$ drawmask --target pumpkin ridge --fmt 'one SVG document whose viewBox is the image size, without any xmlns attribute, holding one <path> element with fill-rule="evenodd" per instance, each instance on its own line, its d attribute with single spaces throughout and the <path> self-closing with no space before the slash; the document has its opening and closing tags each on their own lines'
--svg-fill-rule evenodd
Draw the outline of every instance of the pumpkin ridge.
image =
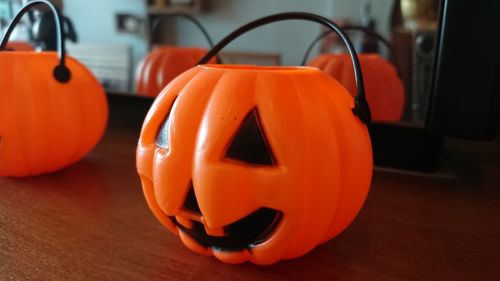
<svg viewBox="0 0 500 281">
<path fill-rule="evenodd" d="M 331 67 L 331 63 L 323 58 L 329 56 L 325 54 L 324 54 L 319 57 L 318 58 L 319 63 L 320 65 L 319 64 L 320 69 L 330 69 Z"/>
<path fill-rule="evenodd" d="M 342 126 L 337 129 L 339 133 L 337 137 L 340 143 L 349 143 L 351 154 L 347 157 L 341 157 L 341 167 L 349 167 L 341 176 L 339 199 L 343 197 L 342 201 L 338 200 L 337 211 L 330 224 L 321 242 L 325 242 L 345 230 L 350 223 L 354 220 L 364 204 L 370 187 L 371 176 L 373 165 L 373 160 L 371 152 L 371 144 L 367 128 L 363 125 L 357 126 L 360 122 L 355 116 L 345 117 L 346 118 L 355 118 L 355 122 L 349 127 L 345 126 L 350 122 L 338 122 Z M 356 131 L 360 131 L 367 138 L 359 138 L 359 140 L 367 140 L 366 146 L 358 142 L 358 139 L 353 139 L 348 137 Z M 369 177 L 368 184 L 360 184 L 357 179 L 362 178 L 362 173 L 368 171 Z M 368 160 L 365 165 L 360 166 L 355 163 L 355 158 L 361 155 Z M 349 93 L 344 100 L 349 103 L 349 108 L 352 107 L 353 99 Z M 337 108 L 342 107 L 339 103 L 335 103 L 332 97 L 329 97 L 330 102 Z M 366 149 L 365 153 L 358 149 Z M 360 202 L 355 200 L 361 198 Z M 349 178 L 351 182 L 346 182 Z M 353 194 L 357 191 L 357 196 Z M 355 149 L 351 146 L 356 145 Z M 353 182 L 353 176 L 356 177 Z"/>
<path fill-rule="evenodd" d="M 313 214 L 310 214 L 311 207 L 314 203 L 312 199 L 310 190 L 314 189 L 310 181 L 306 181 L 303 179 L 309 179 L 313 173 L 311 163 L 313 163 L 311 153 L 312 149 L 312 137 L 307 133 L 302 136 L 304 145 L 302 149 L 307 158 L 307 162 L 302 163 L 301 174 L 306 174 L 306 176 L 301 177 L 303 182 L 301 185 L 304 186 L 302 195 L 301 196 L 302 210 L 298 213 L 300 214 L 298 221 L 303 225 L 307 225 L 308 218 L 312 217 Z M 301 254 L 297 253 L 297 249 L 303 247 L 302 237 L 307 235 L 308 230 L 302 227 L 295 235 L 294 239 L 290 239 L 288 248 L 284 257 L 290 258 Z M 290 79 L 300 105 L 301 120 L 305 123 L 309 123 L 306 112 L 306 101 L 309 103 L 307 96 L 303 95 L 301 89 L 298 85 L 297 76 L 292 76 Z M 318 243 L 315 241 L 306 246 L 310 249 Z M 308 128 L 304 126 L 304 131 L 307 132 Z M 312 93 L 308 93 L 309 96 Z"/>
<path fill-rule="evenodd" d="M 217 72 L 218 76 L 215 80 L 214 78 L 215 81 L 209 90 L 211 94 L 209 96 L 204 106 L 200 115 L 200 119 L 203 119 L 206 114 L 209 106 L 211 104 L 214 97 L 214 93 L 218 87 L 220 87 L 221 82 L 226 75 L 227 75 L 225 71 L 218 73 Z M 201 121 L 196 131 L 194 146 L 196 147 L 198 140 L 200 131 L 201 123 Z M 179 94 L 179 95 L 183 93 L 184 92 L 188 91 L 187 89 L 192 82 L 192 78 L 185 87 L 183 87 Z M 198 72 L 193 78 L 197 77 L 203 73 L 204 72 Z M 193 171 L 194 169 L 193 165 L 194 161 L 193 159 L 191 170 Z"/>
<path fill-rule="evenodd" d="M 27 174 L 33 174 L 33 170 L 31 166 L 31 162 L 28 160 L 28 156 L 25 154 L 27 153 L 23 148 L 23 143 L 21 142 L 15 142 L 16 147 L 20 153 L 16 154 L 20 156 L 21 156 L 22 160 L 24 163 L 23 167 L 27 172 Z M 16 139 L 23 140 L 25 136 L 24 135 L 21 126 L 17 125 L 19 126 L 15 126 L 16 138 Z M 18 101 L 19 95 L 10 95 L 11 97 L 11 102 L 12 100 L 17 104 L 11 108 L 18 108 L 19 99 Z M 14 110 L 14 115 L 16 116 L 14 120 L 14 122 L 18 122 L 18 120 L 22 120 L 19 116 L 19 112 L 16 110 Z"/>
<path fill-rule="evenodd" d="M 342 55 L 338 55 L 338 61 L 340 62 L 340 66 L 339 68 L 340 72 L 339 81 L 340 79 L 342 85 L 346 88 L 350 95 L 354 95 L 355 94 L 355 90 L 353 91 L 352 83 L 354 78 L 353 75 L 352 71 L 352 67 L 349 62 L 348 64 L 346 61 L 346 57 Z M 361 60 L 360 63 L 361 70 L 363 70 L 363 64 Z"/>
<path fill-rule="evenodd" d="M 79 156 L 79 148 L 85 145 L 85 155 L 88 151 L 86 146 L 84 142 L 84 132 L 87 127 L 87 123 L 86 112 L 83 107 L 83 102 L 85 98 L 81 95 L 78 95 L 78 104 L 77 108 L 81 112 L 77 115 L 81 117 L 80 121 L 82 122 L 82 126 L 80 126 L 78 132 L 77 132 L 79 136 L 77 140 L 78 145 L 73 146 L 73 152 L 70 159 L 72 159 L 71 162 L 73 163 L 77 162 L 80 157 Z M 94 145 L 90 146 L 94 148 Z M 74 94 L 72 93 L 66 93 L 69 94 Z M 99 139 L 96 141 L 99 142 Z"/>
<path fill-rule="evenodd" d="M 170 59 L 171 54 L 165 53 L 161 53 L 161 57 L 160 55 L 156 62 L 159 66 L 159 68 L 156 74 L 156 76 L 154 76 L 150 79 L 154 79 L 154 83 L 152 83 L 156 88 L 161 90 L 162 85 L 165 83 L 165 71 L 167 67 L 169 67 L 166 62 Z M 165 85 L 168 84 L 167 82 Z"/>
<path fill-rule="evenodd" d="M 221 87 L 221 82 L 225 76 L 227 76 L 228 72 L 224 71 L 213 71 L 213 73 L 219 73 L 219 76 L 213 85 L 213 86 L 210 90 L 211 93 L 209 97 L 201 115 L 203 120 L 206 115 L 211 103 L 213 103 L 213 99 L 215 98 L 217 91 L 218 88 Z M 196 141 L 194 142 L 196 147 L 199 137 L 201 123 L 197 130 L 196 136 L 195 137 Z M 219 158 L 220 162 L 224 160 L 224 154 L 221 154 Z M 226 146 L 223 151 L 227 151 L 229 144 L 228 142 Z M 194 162 L 193 160 L 192 170 L 194 171 Z"/>
<path fill-rule="evenodd" d="M 60 155 L 61 154 L 57 153 L 58 148 L 57 148 L 53 137 L 57 134 L 55 126 L 48 126 L 48 130 L 51 137 L 47 143 L 47 147 L 44 148 L 48 153 L 51 157 L 46 157 L 45 161 L 49 163 L 47 166 L 53 167 L 57 167 L 59 162 L 61 162 Z M 40 97 L 45 100 L 51 105 L 55 104 L 58 100 L 54 94 L 55 90 L 50 88 L 48 84 L 42 84 L 39 92 L 42 93 Z M 47 113 L 49 122 L 47 123 L 53 124 L 57 124 L 59 119 L 57 115 L 63 111 L 67 110 L 67 106 L 61 106 L 56 110 L 51 110 Z M 37 72 L 43 69 L 40 68 Z M 45 119 L 41 121 L 46 121 Z"/>
<path fill-rule="evenodd" d="M 318 175 L 314 165 L 308 165 L 310 174 L 307 178 L 314 179 L 308 182 L 310 188 L 303 188 L 310 191 L 305 193 L 308 199 L 308 205 L 303 208 L 309 212 L 302 211 L 303 225 L 307 225 L 310 219 L 315 216 L 321 216 L 325 223 L 317 225 L 314 230 L 301 228 L 302 234 L 310 243 L 309 247 L 305 247 L 304 242 L 300 239 L 295 240 L 292 248 L 296 249 L 296 252 L 291 254 L 288 258 L 293 258 L 301 255 L 310 250 L 316 245 L 320 244 L 329 229 L 329 225 L 337 213 L 340 199 L 340 194 L 342 187 L 341 174 L 332 187 L 326 185 L 316 178 L 321 175 L 328 177 L 329 172 L 322 171 L 320 175 Z M 315 111 L 302 109 L 302 112 L 309 112 L 309 121 L 305 123 L 311 124 L 322 121 L 321 116 L 327 119 L 328 128 L 318 133 L 307 134 L 309 141 L 309 147 L 305 153 L 312 154 L 307 151 L 313 151 L 313 147 L 319 146 L 311 139 L 319 137 L 323 142 L 327 141 L 321 136 L 328 133 L 328 139 L 336 139 L 339 137 L 336 133 L 336 123 L 332 121 L 337 114 L 337 108 L 325 101 L 332 100 L 335 102 L 338 97 L 332 97 L 326 88 L 317 86 L 308 88 L 312 93 L 300 96 L 303 107 L 307 104 L 309 109 L 314 107 Z M 314 213 L 318 210 L 313 207 L 318 203 L 313 195 L 319 194 L 329 194 L 332 199 L 325 199 L 330 202 L 326 205 L 331 206 L 328 213 Z M 331 147 L 334 151 L 332 156 L 337 157 L 331 160 L 337 162 L 341 168 L 342 164 L 339 157 L 341 154 L 336 145 Z M 305 93 L 307 89 L 299 87 L 300 83 L 293 79 L 299 93 Z M 306 84 L 310 85 L 321 85 L 314 80 Z M 338 82 L 336 87 L 344 88 Z M 331 142 L 338 144 L 337 140 Z M 315 163 L 312 159 L 310 163 Z M 310 155 L 308 158 L 313 159 Z M 304 200 L 305 196 L 300 199 Z M 324 77 L 329 79 L 329 76 Z"/>
<path fill-rule="evenodd" d="M 185 91 L 192 91 L 191 88 L 201 83 L 198 81 L 205 79 L 206 74 L 198 71 L 185 81 L 183 87 L 177 88 L 178 92 L 170 92 L 172 88 L 168 86 L 162 94 L 163 95 L 170 95 L 177 96 L 173 100 L 170 106 L 171 112 L 166 109 L 166 113 L 163 120 L 169 115 L 175 116 L 175 111 L 177 107 L 173 107 L 175 102 L 180 102 L 184 99 L 191 98 L 192 95 L 185 95 Z M 155 144 L 155 138 L 153 138 L 152 144 L 157 148 L 153 151 L 152 172 L 151 179 L 153 183 L 152 189 L 153 193 L 152 195 L 163 214 L 168 216 L 158 198 L 162 196 L 157 195 L 157 190 L 162 188 L 155 185 L 155 178 L 156 178 L 154 166 L 158 165 L 157 162 L 158 153 L 162 153 Z M 174 138 L 170 139 L 169 150 L 167 154 L 167 158 L 162 161 L 171 161 L 170 154 L 173 151 L 182 150 L 175 143 Z M 208 105 L 212 96 L 210 94 L 199 116 L 200 121 L 202 119 Z M 193 164 L 194 160 L 191 160 L 191 167 L 189 170 L 189 180 L 193 181 L 193 186 L 196 186 L 193 177 Z M 197 132 L 194 137 L 193 148 L 196 146 L 196 140 L 198 137 L 199 129 L 202 123 L 198 121 L 198 127 L 193 130 Z M 178 121 L 175 117 L 170 119 L 170 127 L 167 129 L 169 135 L 171 128 L 175 126 Z M 217 81 L 213 84 L 215 85 L 210 84 L 211 92 L 218 83 L 222 75 L 216 74 L 220 77 L 212 78 Z M 157 127 L 153 130 L 157 133 L 164 121 L 159 121 Z M 183 186 L 187 195 L 189 182 L 186 182 L 185 186 Z M 168 85 L 174 85 L 171 83 L 176 83 L 176 79 Z M 193 68 L 191 71 L 195 71 Z M 206 84 L 205 82 L 200 84 Z"/>
<path fill-rule="evenodd" d="M 158 74 L 159 70 L 163 69 L 162 61 L 165 60 L 166 54 L 160 53 L 159 53 L 156 60 L 152 61 L 150 70 L 152 74 L 149 75 L 148 84 L 150 83 L 150 87 L 148 87 L 147 92 L 148 90 L 148 95 L 152 92 L 154 93 L 153 96 L 157 96 L 161 91 L 162 89 L 159 84 L 158 78 Z"/>
<path fill-rule="evenodd" d="M 331 59 L 326 60 L 326 58 L 324 59 L 327 61 L 323 62 L 327 65 L 325 69 L 328 73 L 332 73 L 331 76 L 333 78 L 344 88 L 348 91 L 347 87 L 344 84 L 342 78 L 343 80 L 343 73 L 342 68 L 343 70 L 343 64 L 342 60 L 336 59 L 335 60 Z M 338 55 L 325 55 L 325 57 L 333 56 L 337 56 Z M 339 65 L 340 63 L 341 67 L 336 67 L 336 65 Z"/>
<path fill-rule="evenodd" d="M 335 224 L 336 219 L 339 215 L 339 211 L 341 204 L 340 199 L 343 198 L 342 194 L 344 193 L 346 188 L 350 188 L 344 185 L 344 175 L 340 173 L 339 178 L 339 184 L 337 193 L 337 197 L 335 201 L 335 211 L 333 212 L 328 225 L 319 242 L 321 244 L 330 231 L 332 224 Z M 329 122 L 330 126 L 334 128 L 334 132 L 339 131 L 339 126 L 341 127 L 340 130 L 345 131 L 330 137 L 337 139 L 336 140 L 336 143 L 342 143 L 340 138 L 344 137 L 346 131 L 350 130 L 344 126 L 345 122 L 339 122 L 335 123 Z M 335 97 L 331 97 L 331 96 L 324 101 L 329 103 L 331 107 L 338 111 L 338 105 Z M 339 162 L 341 167 L 345 167 L 345 157 L 340 157 L 344 154 L 340 153 L 337 153 L 337 157 L 339 157 Z M 351 98 L 351 95 L 345 87 L 339 81 L 338 85 L 346 91 L 348 98 Z M 330 114 L 329 119 L 336 119 Z M 330 238 L 328 236 L 327 240 Z"/>
<path fill-rule="evenodd" d="M 389 90 L 387 92 L 392 96 L 386 96 L 386 100 L 396 100 L 401 96 L 398 106 L 393 106 L 399 109 L 396 119 L 400 120 L 403 114 L 405 102 L 404 88 L 402 83 L 394 66 L 388 62 L 384 61 L 380 66 L 380 72 L 385 73 L 385 77 L 390 77 L 394 82 L 392 83 L 388 83 Z M 387 108 L 391 109 L 387 103 L 386 104 Z"/>
<path fill-rule="evenodd" d="M 143 87 L 143 82 L 142 78 L 146 61 L 147 60 L 143 59 L 141 60 L 140 60 L 134 73 L 134 76 L 133 85 L 137 95 L 140 95 L 141 92 Z"/>
<path fill-rule="evenodd" d="M 78 110 L 78 121 L 81 125 L 76 126 L 77 129 L 73 128 L 73 133 L 78 136 L 72 142 L 72 148 L 71 146 L 72 153 L 68 154 L 68 162 L 72 164 L 76 163 L 92 150 L 99 142 L 102 137 L 107 126 L 108 113 L 105 114 L 103 128 L 99 128 L 99 131 L 89 128 L 93 122 L 93 116 L 89 116 L 87 111 L 84 107 L 89 96 L 90 95 L 96 96 L 103 95 L 104 106 L 107 107 L 107 100 L 100 84 L 93 74 L 91 73 L 89 69 L 79 62 L 71 57 L 67 57 L 67 65 L 73 73 L 82 73 L 85 80 L 85 84 L 87 85 L 91 83 L 98 87 L 103 92 L 100 93 L 94 92 L 82 94 L 78 94 L 73 92 L 65 92 L 61 95 L 76 95 L 74 102 L 69 101 L 72 105 L 72 111 Z M 69 87 L 70 84 L 61 85 L 61 87 Z M 73 80 L 68 83 L 75 83 Z"/>
<path fill-rule="evenodd" d="M 153 84 L 155 77 L 150 73 L 154 73 L 154 69 L 158 59 L 161 55 L 161 53 L 156 51 L 153 51 L 150 56 L 145 57 L 144 69 L 142 69 L 141 73 L 142 75 L 140 81 L 142 81 L 142 87 L 141 89 L 137 89 L 139 95 L 150 96 L 149 93 L 149 89 L 150 85 L 155 86 L 154 90 L 157 86 Z"/>
<path fill-rule="evenodd" d="M 41 88 L 37 93 L 23 102 L 26 102 L 28 106 L 25 104 L 21 106 L 18 104 L 13 108 L 32 108 L 32 110 L 16 111 L 17 116 L 16 120 L 21 120 L 22 124 L 17 127 L 22 130 L 28 126 L 27 132 L 35 133 L 33 134 L 37 136 L 24 135 L 22 131 L 20 133 L 22 145 L 22 147 L 28 147 L 32 149 L 34 145 L 39 146 L 41 145 L 46 146 L 47 140 L 39 138 L 38 130 L 41 129 L 39 116 L 44 114 L 40 114 L 39 100 L 43 100 L 48 101 L 49 105 L 51 103 L 50 94 L 47 90 L 47 84 L 42 83 L 40 86 Z M 44 161 L 40 156 L 41 151 L 32 154 L 30 150 L 22 149 L 22 154 L 27 164 L 27 169 L 30 175 L 35 174 L 34 171 L 39 170 L 44 173 L 49 165 L 40 166 L 40 160 Z M 22 69 L 25 74 L 30 77 L 36 77 L 36 75 L 41 75 L 44 71 L 43 67 L 35 64 L 34 66 L 26 67 Z M 28 98 L 24 94 L 27 86 L 23 84 L 20 92 L 15 93 L 18 98 Z M 53 159 L 49 159 L 48 163 L 53 165 Z M 46 93 L 47 97 L 41 97 L 41 93 Z M 30 139 L 35 141 L 34 143 L 30 143 Z M 26 122 L 27 119 L 33 122 Z M 19 99 L 15 99 L 17 100 L 19 103 Z M 48 130 L 52 131 L 52 128 Z M 44 150 L 48 148 L 44 147 Z M 16 87 L 14 83 L 14 88 Z M 44 59 L 46 60 L 47 56 Z"/>
</svg>

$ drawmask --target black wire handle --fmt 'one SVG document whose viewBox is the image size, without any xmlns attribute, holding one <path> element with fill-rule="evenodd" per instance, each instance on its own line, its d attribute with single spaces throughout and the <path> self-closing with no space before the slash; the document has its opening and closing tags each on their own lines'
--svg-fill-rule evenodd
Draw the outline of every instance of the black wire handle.
<svg viewBox="0 0 500 281">
<path fill-rule="evenodd" d="M 225 37 L 210 50 L 197 64 L 205 64 L 216 54 L 222 50 L 225 46 L 238 37 L 247 32 L 263 25 L 279 21 L 290 20 L 305 20 L 322 24 L 338 34 L 339 36 L 344 42 L 350 54 L 352 63 L 354 67 L 354 75 L 357 88 L 357 94 L 355 97 L 355 105 L 352 111 L 363 123 L 368 124 L 371 120 L 371 114 L 369 106 L 366 100 L 363 79 L 359 60 L 352 44 L 347 36 L 338 25 L 326 18 L 312 13 L 296 12 L 288 12 L 284 13 L 280 13 L 268 16 L 258 19 L 240 27 Z"/>
<path fill-rule="evenodd" d="M 58 39 L 57 43 L 59 64 L 54 68 L 53 72 L 54 78 L 58 81 L 62 83 L 68 82 L 71 78 L 71 73 L 69 69 L 65 63 L 66 56 L 65 43 L 65 35 L 63 31 L 61 12 L 50 2 L 46 0 L 36 0 L 27 3 L 19 11 L 11 22 L 1 41 L 0 46 L 0 51 L 4 51 L 6 48 L 11 34 L 16 26 L 20 21 L 24 14 L 29 11 L 34 7 L 40 5 L 45 5 L 49 7 L 51 11 L 54 16 L 55 23 L 57 28 L 56 29 Z"/>
<path fill-rule="evenodd" d="M 153 22 L 151 30 L 151 33 L 154 35 L 160 22 L 165 19 L 167 18 L 174 17 L 179 17 L 184 18 L 192 22 L 201 32 L 205 38 L 208 43 L 210 48 L 214 48 L 214 44 L 212 39 L 205 27 L 194 17 L 188 14 L 184 13 L 170 13 L 172 14 L 167 14 L 159 16 L 157 16 Z M 219 56 L 217 55 L 216 57 L 218 62 L 220 62 L 221 61 Z"/>
<path fill-rule="evenodd" d="M 367 35 L 375 38 L 389 49 L 390 55 L 399 75 L 401 74 L 400 66 L 396 58 L 393 45 L 389 41 L 379 34 L 373 31 L 368 28 L 362 26 L 352 25 L 348 25 L 343 27 L 343 31 L 361 31 Z M 312 50 L 316 44 L 324 38 L 328 36 L 333 33 L 331 30 L 328 30 L 319 35 L 317 38 L 315 38 L 308 48 L 305 54 L 301 65 L 305 65 Z"/>
</svg>

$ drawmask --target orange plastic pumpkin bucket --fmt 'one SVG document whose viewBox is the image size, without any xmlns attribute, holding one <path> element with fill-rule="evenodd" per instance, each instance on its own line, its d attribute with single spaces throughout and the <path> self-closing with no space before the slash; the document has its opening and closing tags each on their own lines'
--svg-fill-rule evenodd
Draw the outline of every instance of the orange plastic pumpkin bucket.
<svg viewBox="0 0 500 281">
<path fill-rule="evenodd" d="M 152 51 L 147 54 L 140 62 L 136 72 L 135 86 L 137 94 L 143 96 L 156 97 L 167 84 L 180 74 L 189 69 L 194 65 L 206 54 L 207 50 L 203 48 L 191 47 L 185 47 L 164 45 L 154 46 Z M 192 16 L 185 14 L 171 14 L 157 18 L 152 27 L 153 33 L 161 19 L 179 16 L 188 20 L 195 24 L 205 37 L 210 47 L 213 47 L 212 39 L 201 23 Z M 215 58 L 212 63 L 216 62 Z"/>
<path fill-rule="evenodd" d="M 14 42 L 10 42 L 7 44 L 7 48 L 8 50 L 21 51 L 33 51 L 35 50 L 33 46 L 28 42 L 20 41 L 12 41 Z"/>
<path fill-rule="evenodd" d="M 372 159 L 370 139 L 365 123 L 369 122 L 370 114 L 364 96 L 360 68 L 352 44 L 344 37 L 352 54 L 360 93 L 355 99 L 334 79 L 313 67 L 276 67 L 204 64 L 232 40 L 246 31 L 267 23 L 290 19 L 313 20 L 343 33 L 336 25 L 325 18 L 307 13 L 285 13 L 266 17 L 246 25 L 227 36 L 201 60 L 199 65 L 185 72 L 171 82 L 156 99 L 144 122 L 137 150 L 137 167 L 149 207 L 164 226 L 179 236 L 186 246 L 197 253 L 212 255 L 227 263 L 250 261 L 257 264 L 267 264 L 300 256 L 337 235 L 350 224 L 361 208 L 369 190 L 372 172 Z"/>
<path fill-rule="evenodd" d="M 106 126 L 108 114 L 107 102 L 103 88 L 89 71 L 79 62 L 65 55 L 64 40 L 59 12 L 49 1 L 39 0 L 27 3 L 16 16 L 2 39 L 0 47 L 0 112 L 0 176 L 20 177 L 56 171 L 75 163 L 87 154 L 97 143 L 103 134 Z M 24 52 L 5 51 L 10 34 L 18 21 L 30 8 L 41 4 L 48 5 L 54 14 L 58 25 L 58 52 Z"/>
<path fill-rule="evenodd" d="M 363 75 L 366 91 L 367 100 L 370 106 L 373 120 L 380 122 L 396 122 L 401 120 L 405 106 L 405 93 L 403 84 L 401 80 L 398 76 L 398 72 L 394 66 L 386 60 L 377 54 L 358 54 Z M 356 93 L 356 85 L 354 80 L 352 64 L 350 62 L 348 54 L 336 54 L 324 53 L 310 60 L 306 65 L 316 67 L 330 75 L 336 79 L 354 96 Z M 380 42 L 387 46 L 393 55 L 392 46 L 388 41 L 378 34 L 371 31 L 364 27 L 354 26 L 348 26 L 343 29 L 348 30 L 362 31 L 375 38 Z M 303 63 L 305 65 L 310 52 L 315 44 L 332 32 L 327 31 L 315 39 L 308 49 L 304 58 Z"/>
</svg>

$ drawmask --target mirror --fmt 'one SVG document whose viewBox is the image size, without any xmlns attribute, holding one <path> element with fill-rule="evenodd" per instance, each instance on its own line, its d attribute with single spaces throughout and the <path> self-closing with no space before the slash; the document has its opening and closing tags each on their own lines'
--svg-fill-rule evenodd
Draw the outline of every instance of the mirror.
<svg viewBox="0 0 500 281">
<path fill-rule="evenodd" d="M 139 0 L 104 1 L 92 0 L 83 1 L 52 0 L 61 7 L 68 20 L 66 30 L 73 28 L 75 34 L 73 42 L 68 42 L 68 52 L 88 66 L 109 92 L 137 95 L 135 77 L 141 61 L 148 53 L 159 45 L 193 46 L 209 50 L 210 45 L 197 26 L 184 17 L 168 16 L 174 13 L 188 13 L 196 17 L 215 43 L 240 25 L 262 16 L 285 11 L 300 11 L 316 13 L 331 19 L 341 26 L 350 25 L 363 26 L 387 39 L 393 45 L 393 53 L 375 38 L 359 31 L 349 31 L 349 35 L 359 53 L 365 54 L 374 53 L 392 64 L 386 71 L 372 71 L 375 75 L 371 83 L 365 74 L 365 81 L 379 87 L 380 96 L 389 95 L 386 85 L 391 84 L 379 72 L 398 74 L 402 82 L 399 101 L 385 108 L 377 109 L 378 105 L 371 105 L 375 114 L 401 108 L 391 117 L 374 117 L 375 122 L 389 122 L 413 126 L 424 126 L 430 90 L 430 76 L 432 71 L 438 21 L 439 0 L 321 0 L 313 1 L 291 0 L 287 1 L 271 0 L 250 1 L 238 0 Z M 251 32 L 235 41 L 219 55 L 223 63 L 271 65 L 299 65 L 312 42 L 324 31 L 320 25 L 299 21 L 288 21 L 266 26 Z M 322 38 L 315 44 L 309 57 L 309 63 L 321 54 L 346 52 L 334 35 Z M 33 30 L 41 16 L 36 14 L 19 26 L 11 40 L 34 42 Z M 23 0 L 0 0 L 0 34 Z M 367 61 L 374 57 L 367 55 Z M 366 91 L 370 103 L 370 94 Z"/>
</svg>

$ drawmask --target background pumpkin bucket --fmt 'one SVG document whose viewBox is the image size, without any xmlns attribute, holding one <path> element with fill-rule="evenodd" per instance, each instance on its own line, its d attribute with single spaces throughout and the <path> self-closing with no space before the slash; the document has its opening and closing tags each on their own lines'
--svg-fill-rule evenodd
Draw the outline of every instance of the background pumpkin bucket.
<svg viewBox="0 0 500 281">
<path fill-rule="evenodd" d="M 405 106 L 405 95 L 403 83 L 398 76 L 399 70 L 394 68 L 389 62 L 377 54 L 358 54 L 363 74 L 366 91 L 367 100 L 370 106 L 373 120 L 381 122 L 395 122 L 401 120 Z M 304 57 L 302 65 L 306 65 L 316 67 L 327 73 L 336 79 L 354 96 L 356 93 L 356 86 L 353 74 L 352 65 L 349 61 L 349 56 L 345 54 L 321 54 L 307 62 L 309 55 L 316 43 L 332 33 L 331 31 L 326 31 L 316 38 L 308 48 Z M 378 34 L 364 27 L 358 26 L 345 26 L 343 30 L 361 31 L 383 43 L 390 51 L 395 66 L 398 67 L 392 46 L 388 41 Z"/>
<path fill-rule="evenodd" d="M 359 211 L 367 195 L 372 175 L 372 159 L 370 139 L 365 123 L 370 121 L 370 113 L 364 95 L 362 75 L 354 48 L 341 29 L 328 19 L 310 13 L 283 13 L 262 18 L 241 27 L 226 37 L 201 59 L 200 64 L 184 73 L 171 82 L 156 99 L 145 120 L 139 141 L 137 153 L 137 166 L 148 205 L 161 223 L 174 233 L 178 234 L 185 245 L 195 252 L 214 256 L 227 263 L 250 261 L 257 264 L 270 264 L 282 259 L 298 257 L 337 235 L 350 224 Z M 276 67 L 233 65 L 204 65 L 228 43 L 247 31 L 265 24 L 292 19 L 307 20 L 322 24 L 338 32 L 351 53 L 359 93 L 355 99 L 334 79 L 313 67 Z"/>
<path fill-rule="evenodd" d="M 8 43 L 6 48 L 7 50 L 18 51 L 33 51 L 36 49 L 30 43 L 22 41 L 13 41 L 15 42 L 10 42 Z"/>
<path fill-rule="evenodd" d="M 48 0 L 30 1 L 20 10 L 8 28 L 0 44 L 0 60 L 2 67 L 0 71 L 0 176 L 9 176 L 20 177 L 56 171 L 80 160 L 97 144 L 104 132 L 108 116 L 107 102 L 103 88 L 95 78 L 85 67 L 75 60 L 65 55 L 65 37 L 62 29 L 60 12 Z M 47 5 L 53 13 L 57 24 L 58 52 L 19 52 L 5 51 L 11 33 L 16 25 L 27 11 L 38 5 Z"/>
<path fill-rule="evenodd" d="M 143 96 L 156 97 L 165 86 L 178 75 L 192 67 L 207 51 L 206 49 L 194 47 L 184 47 L 164 45 L 154 46 L 152 50 L 142 60 L 137 68 L 135 82 L 136 94 Z M 152 23 L 152 34 L 156 31 L 157 27 L 161 20 L 174 17 L 181 17 L 189 20 L 201 31 L 211 48 L 213 47 L 213 42 L 209 34 L 200 22 L 191 15 L 179 13 L 160 16 Z M 211 62 L 215 63 L 216 59 Z"/>
</svg>

